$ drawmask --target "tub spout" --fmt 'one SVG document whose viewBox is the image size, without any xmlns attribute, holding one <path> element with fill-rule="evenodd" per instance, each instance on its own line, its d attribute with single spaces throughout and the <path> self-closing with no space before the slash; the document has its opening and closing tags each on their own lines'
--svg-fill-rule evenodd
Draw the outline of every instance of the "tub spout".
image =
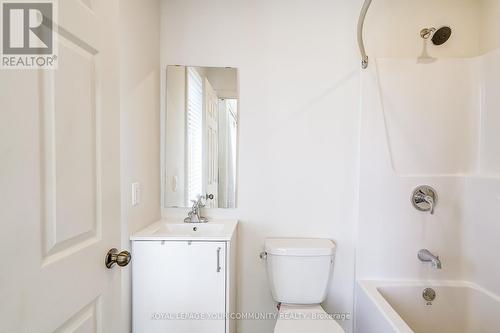
<svg viewBox="0 0 500 333">
<path fill-rule="evenodd" d="M 437 269 L 441 269 L 442 267 L 441 262 L 438 256 L 433 255 L 429 250 L 425 249 L 421 249 L 418 253 L 418 259 L 423 262 L 431 262 L 432 267 Z"/>
</svg>

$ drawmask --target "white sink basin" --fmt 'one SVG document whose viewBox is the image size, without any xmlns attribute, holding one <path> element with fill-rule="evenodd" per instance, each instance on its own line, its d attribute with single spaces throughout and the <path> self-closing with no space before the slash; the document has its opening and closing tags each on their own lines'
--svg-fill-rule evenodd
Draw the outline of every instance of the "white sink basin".
<svg viewBox="0 0 500 333">
<path fill-rule="evenodd" d="M 225 226 L 224 224 L 216 223 L 200 223 L 196 224 L 180 223 L 166 223 L 161 225 L 155 233 L 159 235 L 186 236 L 212 236 L 222 234 Z"/>
<path fill-rule="evenodd" d="M 164 220 L 160 220 L 143 229 L 131 236 L 130 240 L 230 240 L 236 228 L 237 222 L 236 220 L 218 220 L 210 221 L 207 223 L 178 223 Z"/>
</svg>

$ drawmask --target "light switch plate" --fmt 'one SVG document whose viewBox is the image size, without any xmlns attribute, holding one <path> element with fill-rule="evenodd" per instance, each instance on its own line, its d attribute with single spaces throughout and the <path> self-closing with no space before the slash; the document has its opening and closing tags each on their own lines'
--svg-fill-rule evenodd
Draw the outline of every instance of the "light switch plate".
<svg viewBox="0 0 500 333">
<path fill-rule="evenodd" d="M 131 202 L 132 206 L 137 206 L 140 202 L 140 183 L 136 182 L 137 183 L 132 183 L 132 184 L 131 191 L 132 189 Z"/>
</svg>

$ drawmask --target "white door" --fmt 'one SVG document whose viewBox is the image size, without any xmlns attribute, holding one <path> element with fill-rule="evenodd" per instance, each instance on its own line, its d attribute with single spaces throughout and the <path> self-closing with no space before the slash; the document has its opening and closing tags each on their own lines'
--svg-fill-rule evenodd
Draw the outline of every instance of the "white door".
<svg viewBox="0 0 500 333">
<path fill-rule="evenodd" d="M 132 269 L 133 287 L 133 333 L 224 333 L 226 325 L 224 317 L 226 310 L 226 254 L 226 242 L 168 241 L 134 241 L 132 247 L 134 261 Z M 208 317 L 213 315 L 221 317 Z"/>
<path fill-rule="evenodd" d="M 59 0 L 59 64 L 57 70 L 0 70 L 0 199 L 0 248 L 2 255 L 0 274 L 0 332 L 11 333 L 78 332 L 120 333 L 120 269 L 108 270 L 104 264 L 104 257 L 109 248 L 118 246 L 120 241 L 119 96 L 117 49 L 117 22 L 118 2 L 109 0 Z"/>
<path fill-rule="evenodd" d="M 218 139 L 218 97 L 215 91 L 212 87 L 209 81 L 205 78 L 205 120 L 206 150 L 205 148 L 206 156 L 205 160 L 206 162 L 206 190 L 205 188 L 206 194 L 213 194 L 214 198 L 207 201 L 207 207 L 211 208 L 218 207 Z"/>
</svg>

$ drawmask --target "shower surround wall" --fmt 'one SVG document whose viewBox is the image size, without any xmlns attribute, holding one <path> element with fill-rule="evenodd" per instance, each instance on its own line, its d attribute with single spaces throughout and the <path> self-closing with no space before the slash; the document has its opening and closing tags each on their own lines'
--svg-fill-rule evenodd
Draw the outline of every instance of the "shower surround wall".
<svg viewBox="0 0 500 333">
<path fill-rule="evenodd" d="M 464 226 L 463 235 L 465 252 L 462 259 L 463 269 L 465 279 L 476 282 L 500 296 L 500 268 L 498 257 L 500 250 L 500 114 L 500 59 L 500 48 L 481 56 L 480 68 L 482 93 L 481 106 L 481 124 L 479 153 L 479 173 L 465 178 L 464 207 Z"/>
<path fill-rule="evenodd" d="M 446 10 L 439 12 L 442 5 L 426 7 L 431 18 L 414 14 L 409 26 L 422 28 L 428 25 L 450 24 L 454 30 L 453 38 L 442 48 L 430 47 L 428 52 L 440 60 L 430 64 L 416 64 L 422 45 L 417 36 L 412 47 L 405 40 L 395 53 L 394 46 L 380 45 L 372 50 L 373 65 L 362 74 L 362 108 L 359 213 L 357 263 L 357 279 L 438 279 L 465 280 L 477 283 L 500 296 L 500 266 L 496 255 L 500 252 L 500 145 L 500 98 L 498 94 L 500 87 L 500 44 L 491 33 L 493 26 L 488 26 L 487 38 L 480 39 L 469 34 L 461 35 L 460 31 L 479 32 L 489 20 L 483 18 L 498 10 L 498 5 L 494 8 L 487 7 L 488 1 L 468 2 L 457 1 L 458 5 L 476 5 L 469 13 L 460 12 L 448 2 Z M 410 194 L 415 187 L 422 184 L 432 185 L 440 195 L 435 215 L 416 211 L 410 203 Z M 426 248 L 439 255 L 443 263 L 443 270 L 432 269 L 428 264 L 419 262 L 416 255 L 420 248 Z M 396 32 L 393 41 L 395 46 L 402 33 Z M 395 28 L 399 17 L 386 25 Z M 374 29 L 372 37 L 381 32 Z M 415 26 L 413 19 L 421 22 Z M 372 24 L 379 19 L 372 17 Z M 470 14 L 470 20 L 464 20 Z"/>
<path fill-rule="evenodd" d="M 389 148 L 392 141 L 403 140 L 406 132 L 400 133 L 398 137 L 389 137 L 385 122 L 378 82 L 375 62 L 363 75 L 363 90 L 361 139 L 359 216 L 357 262 L 357 279 L 422 279 L 435 278 L 454 279 L 461 276 L 462 238 L 461 234 L 464 182 L 462 178 L 453 175 L 443 176 L 422 175 L 402 176 L 395 171 L 391 162 L 393 157 Z M 417 211 L 410 202 L 410 195 L 415 187 L 424 184 L 431 185 L 436 189 L 439 197 L 434 215 Z M 417 259 L 417 251 L 425 247 L 442 257 L 443 270 L 431 269 L 430 265 L 420 263 Z M 426 136 L 432 135 L 431 124 L 421 122 L 414 125 L 422 127 L 420 135 L 425 142 L 406 152 L 410 159 L 424 149 L 427 144 Z M 422 158 L 417 165 L 425 165 L 426 161 Z"/>
</svg>

